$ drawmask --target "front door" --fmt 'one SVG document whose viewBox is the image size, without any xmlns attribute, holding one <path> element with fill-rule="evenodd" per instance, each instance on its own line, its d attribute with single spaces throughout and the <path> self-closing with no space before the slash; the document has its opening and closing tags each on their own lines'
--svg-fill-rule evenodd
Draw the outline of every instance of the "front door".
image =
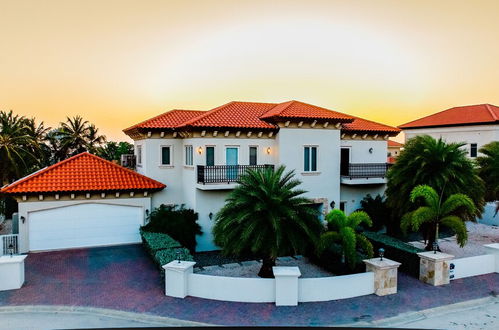
<svg viewBox="0 0 499 330">
<path fill-rule="evenodd" d="M 226 176 L 227 174 L 227 179 L 232 181 L 237 179 L 238 167 L 238 148 L 233 147 L 230 147 L 226 148 L 226 161 L 227 169 Z"/>
<path fill-rule="evenodd" d="M 350 154 L 350 148 L 341 148 L 340 163 L 340 175 L 348 176 L 349 174 Z"/>
</svg>

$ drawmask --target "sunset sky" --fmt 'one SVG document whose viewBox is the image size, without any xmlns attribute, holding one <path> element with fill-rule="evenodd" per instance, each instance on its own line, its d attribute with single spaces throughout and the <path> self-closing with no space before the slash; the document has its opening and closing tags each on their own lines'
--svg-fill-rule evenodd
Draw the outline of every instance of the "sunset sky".
<svg viewBox="0 0 499 330">
<path fill-rule="evenodd" d="M 67 116 L 79 115 L 96 124 L 110 140 L 127 140 L 121 129 L 173 108 L 206 110 L 233 100 L 246 101 L 281 102 L 294 99 L 392 125 L 398 125 L 425 115 L 459 105 L 483 103 L 499 104 L 499 1 L 257 1 L 196 1 L 60 0 L 0 0 L 0 109 L 43 120 L 48 126 L 55 126 Z"/>
</svg>

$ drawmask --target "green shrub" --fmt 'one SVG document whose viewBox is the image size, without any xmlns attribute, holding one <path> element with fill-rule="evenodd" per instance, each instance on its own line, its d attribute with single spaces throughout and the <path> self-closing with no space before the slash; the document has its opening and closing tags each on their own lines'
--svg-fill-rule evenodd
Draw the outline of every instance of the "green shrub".
<svg viewBox="0 0 499 330">
<path fill-rule="evenodd" d="M 183 261 L 192 261 L 194 260 L 188 249 L 184 248 L 179 249 L 173 248 L 169 248 L 171 249 L 167 249 L 161 250 L 157 252 L 156 253 L 154 257 L 155 262 L 161 267 L 167 264 L 172 261 L 177 260 L 177 252 L 180 252 L 180 259 Z"/>
<path fill-rule="evenodd" d="M 370 240 L 374 248 L 375 254 L 376 255 L 379 248 L 384 248 L 385 250 L 384 256 L 387 258 L 401 263 L 399 270 L 408 274 L 414 277 L 419 277 L 419 267 L 420 259 L 417 253 L 425 251 L 392 237 L 382 234 L 374 232 L 368 232 L 364 232 L 364 236 Z"/>
<path fill-rule="evenodd" d="M 195 250 L 196 244 L 196 235 L 202 235 L 201 226 L 197 223 L 198 215 L 194 210 L 185 208 L 184 205 L 167 206 L 163 204 L 159 207 L 154 209 L 149 216 L 149 223 L 141 228 L 147 231 L 166 234 L 179 242 L 183 246 L 189 249 L 192 254 Z"/>
<path fill-rule="evenodd" d="M 155 255 L 157 251 L 173 248 L 181 248 L 182 246 L 181 244 L 170 237 L 169 235 L 161 233 L 151 232 L 141 229 L 140 233 L 144 244 L 149 253 L 153 256 Z"/>
<path fill-rule="evenodd" d="M 390 225 L 392 221 L 389 219 L 391 218 L 392 210 L 388 207 L 385 196 L 377 195 L 373 198 L 369 193 L 360 201 L 361 208 L 359 210 L 367 213 L 371 219 L 373 224 L 369 230 L 374 231 L 378 231 L 384 227 Z"/>
</svg>

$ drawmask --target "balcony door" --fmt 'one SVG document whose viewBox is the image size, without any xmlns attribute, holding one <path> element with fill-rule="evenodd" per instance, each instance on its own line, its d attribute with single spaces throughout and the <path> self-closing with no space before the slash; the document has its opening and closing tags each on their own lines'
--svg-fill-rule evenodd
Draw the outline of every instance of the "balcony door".
<svg viewBox="0 0 499 330">
<path fill-rule="evenodd" d="M 234 180 L 237 178 L 238 170 L 238 148 L 234 147 L 227 147 L 226 150 L 226 158 L 227 172 L 226 170 L 227 179 Z"/>
<path fill-rule="evenodd" d="M 341 148 L 340 163 L 340 175 L 345 175 L 345 176 L 349 175 L 350 154 L 350 148 Z"/>
</svg>

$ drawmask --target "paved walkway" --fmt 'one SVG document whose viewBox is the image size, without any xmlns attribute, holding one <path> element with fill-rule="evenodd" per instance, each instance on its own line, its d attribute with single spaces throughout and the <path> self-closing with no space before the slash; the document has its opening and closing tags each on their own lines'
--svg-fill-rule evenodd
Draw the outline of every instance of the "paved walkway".
<svg viewBox="0 0 499 330">
<path fill-rule="evenodd" d="M 30 254 L 26 260 L 26 282 L 22 289 L 0 292 L 0 306 L 48 305 L 104 308 L 109 309 L 204 323 L 222 325 L 269 326 L 284 325 L 297 326 L 350 324 L 354 322 L 372 322 L 396 316 L 402 313 L 413 312 L 464 301 L 492 296 L 499 292 L 499 274 L 491 274 L 453 281 L 448 285 L 440 287 L 433 287 L 401 273 L 399 275 L 399 294 L 382 297 L 372 295 L 344 300 L 316 303 L 303 303 L 296 307 L 277 307 L 273 304 L 261 304 L 222 302 L 190 297 L 179 299 L 165 296 L 159 273 L 139 244 L 126 246 L 85 249 Z"/>
</svg>

